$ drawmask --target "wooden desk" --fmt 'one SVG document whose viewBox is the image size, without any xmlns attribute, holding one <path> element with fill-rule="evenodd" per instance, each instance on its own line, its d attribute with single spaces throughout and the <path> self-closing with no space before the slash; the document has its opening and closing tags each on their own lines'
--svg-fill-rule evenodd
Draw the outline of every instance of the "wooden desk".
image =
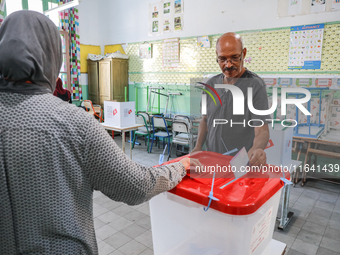
<svg viewBox="0 0 340 255">
<path fill-rule="evenodd" d="M 105 123 L 99 123 L 107 130 L 116 131 L 122 133 L 122 149 L 125 154 L 125 133 L 128 132 L 137 130 L 139 127 L 143 127 L 145 125 L 140 125 L 142 124 L 126 127 L 118 127 L 106 125 Z M 130 159 L 132 159 L 132 142 L 130 142 Z M 131 137 L 130 139 L 132 139 Z"/>
<path fill-rule="evenodd" d="M 317 171 L 317 156 L 327 157 L 331 158 L 340 159 L 340 153 L 323 150 L 318 149 L 317 146 L 319 145 L 323 145 L 336 147 L 340 147 L 340 143 L 339 142 L 327 141 L 319 139 L 301 138 L 294 137 L 292 142 L 295 142 L 295 147 L 294 145 L 293 152 L 298 152 L 297 159 L 298 161 L 301 154 L 301 153 L 305 155 L 305 158 L 304 163 L 302 166 L 303 170 L 302 173 L 301 182 L 301 186 L 305 186 L 304 185 L 306 181 L 306 176 L 307 172 L 305 168 L 306 164 L 308 164 L 308 168 L 310 168 L 312 164 L 313 164 Z M 298 182 L 299 171 L 297 169 L 293 183 L 295 184 Z M 307 144 L 307 148 L 305 152 L 302 152 L 302 147 L 305 142 Z M 310 178 L 321 179 L 326 180 L 325 176 L 326 172 L 325 174 L 320 174 L 324 176 L 322 177 L 324 178 L 318 177 L 312 177 Z M 313 163 L 311 162 L 312 156 L 313 155 L 314 155 L 314 159 Z"/>
</svg>

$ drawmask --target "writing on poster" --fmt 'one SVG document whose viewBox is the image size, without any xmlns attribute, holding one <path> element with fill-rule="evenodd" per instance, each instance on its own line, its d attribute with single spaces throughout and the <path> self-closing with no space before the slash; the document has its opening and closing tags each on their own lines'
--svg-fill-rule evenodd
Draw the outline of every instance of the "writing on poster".
<svg viewBox="0 0 340 255">
<path fill-rule="evenodd" d="M 297 26 L 291 27 L 290 35 L 289 54 L 288 69 L 321 69 L 322 44 L 323 42 L 324 24 L 312 24 L 314 25 Z"/>
</svg>

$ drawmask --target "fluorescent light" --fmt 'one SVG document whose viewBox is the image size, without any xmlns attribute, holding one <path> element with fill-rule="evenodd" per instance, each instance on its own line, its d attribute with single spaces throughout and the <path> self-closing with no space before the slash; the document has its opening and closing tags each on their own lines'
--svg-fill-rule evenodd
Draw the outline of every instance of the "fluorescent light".
<svg viewBox="0 0 340 255">
<path fill-rule="evenodd" d="M 47 15 L 53 12 L 62 11 L 66 9 L 68 9 L 76 6 L 79 5 L 81 0 L 73 0 L 73 1 L 60 5 L 57 7 L 51 9 L 44 12 L 45 15 Z"/>
</svg>

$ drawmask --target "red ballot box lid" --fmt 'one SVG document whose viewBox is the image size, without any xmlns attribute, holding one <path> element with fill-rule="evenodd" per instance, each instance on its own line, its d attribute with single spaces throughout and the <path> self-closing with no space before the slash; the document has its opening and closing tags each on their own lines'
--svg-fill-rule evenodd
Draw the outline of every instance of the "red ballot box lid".
<svg viewBox="0 0 340 255">
<path fill-rule="evenodd" d="M 202 170 L 207 172 L 199 174 L 192 170 L 176 187 L 169 192 L 192 201 L 207 206 L 209 201 L 208 197 L 211 190 L 212 179 L 213 175 L 211 169 L 215 168 L 215 179 L 214 183 L 213 196 L 220 201 L 212 200 L 210 207 L 221 212 L 234 215 L 248 215 L 254 213 L 276 193 L 284 186 L 284 182 L 279 178 L 283 177 L 282 168 L 277 166 L 267 165 L 263 166 L 260 171 L 255 173 L 248 170 L 243 176 L 226 186 L 224 185 L 235 180 L 234 174 L 230 165 L 230 161 L 233 157 L 220 154 L 215 152 L 201 151 L 191 155 L 190 158 L 196 158 L 205 166 Z M 177 162 L 187 156 L 184 156 L 167 162 L 162 165 L 164 165 Z M 289 180 L 290 176 L 289 172 L 285 172 L 285 178 Z"/>
</svg>

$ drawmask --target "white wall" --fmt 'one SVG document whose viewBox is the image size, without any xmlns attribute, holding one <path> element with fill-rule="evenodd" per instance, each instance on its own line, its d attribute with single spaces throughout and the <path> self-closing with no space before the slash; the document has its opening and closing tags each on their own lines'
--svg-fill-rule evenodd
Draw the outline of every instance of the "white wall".
<svg viewBox="0 0 340 255">
<path fill-rule="evenodd" d="M 156 0 L 82 0 L 81 4 L 79 7 L 80 15 L 81 43 L 88 44 L 98 44 L 102 45 L 157 40 L 174 37 L 181 37 L 207 35 L 224 33 L 230 31 L 241 31 L 291 26 L 336 21 L 340 21 L 340 12 L 327 12 L 316 14 L 311 14 L 292 17 L 277 18 L 277 12 L 278 0 L 184 0 L 184 30 L 180 32 L 176 32 L 152 36 L 148 35 L 149 25 L 149 4 L 160 2 Z"/>
<path fill-rule="evenodd" d="M 100 18 L 102 7 L 98 0 L 94 1 L 95 0 L 82 0 L 78 7 L 79 21 L 80 26 L 79 27 L 80 43 L 90 45 L 102 45 L 103 37 L 101 31 L 105 30 L 100 26 Z"/>
</svg>

